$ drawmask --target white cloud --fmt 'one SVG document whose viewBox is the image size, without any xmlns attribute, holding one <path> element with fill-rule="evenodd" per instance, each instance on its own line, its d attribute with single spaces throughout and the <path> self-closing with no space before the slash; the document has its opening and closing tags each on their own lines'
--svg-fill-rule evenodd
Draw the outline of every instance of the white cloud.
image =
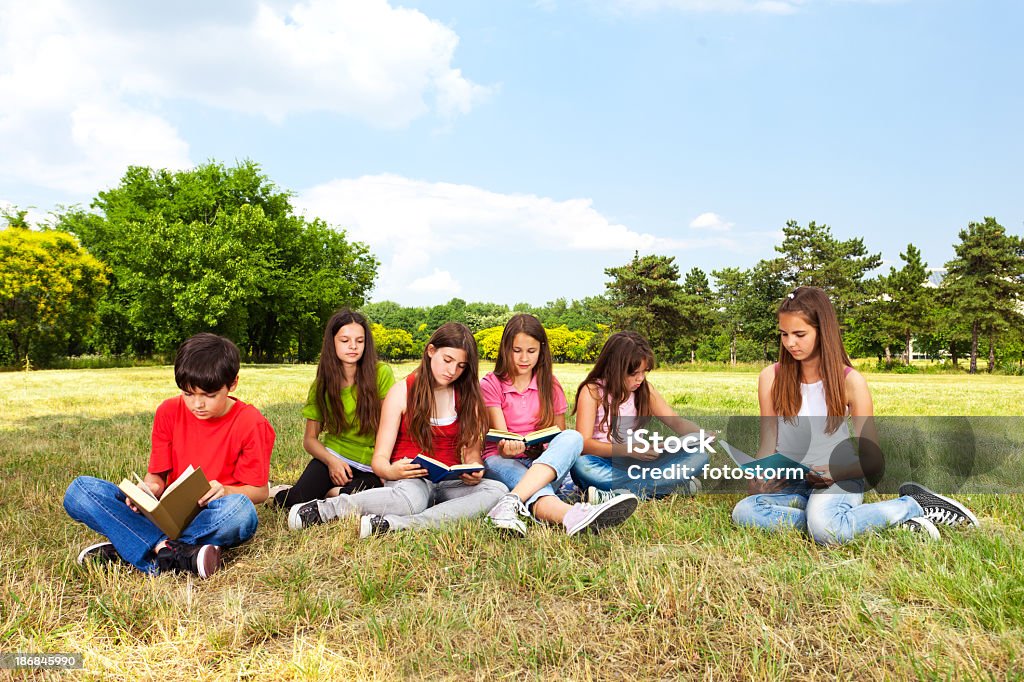
<svg viewBox="0 0 1024 682">
<path fill-rule="evenodd" d="M 415 180 L 390 174 L 336 180 L 299 192 L 294 204 L 309 217 L 318 217 L 347 230 L 351 237 L 367 243 L 382 261 L 375 299 L 400 298 L 417 284 L 445 283 L 439 272 L 452 273 L 453 283 L 459 272 L 456 262 L 463 258 L 494 259 L 496 269 L 515 263 L 527 263 L 539 252 L 569 253 L 590 252 L 665 252 L 712 247 L 737 248 L 735 240 L 718 237 L 686 240 L 665 238 L 635 230 L 606 217 L 593 207 L 591 200 L 580 198 L 560 200 L 528 194 L 503 194 L 468 185 Z"/>
<path fill-rule="evenodd" d="M 40 0 L 34 3 L 0 3 L 0 146 L 5 152 L 0 176 L 79 193 L 93 191 L 116 180 L 129 162 L 175 168 L 190 165 L 188 145 L 163 108 L 183 100 L 280 121 L 293 114 L 326 112 L 350 117 L 381 128 L 401 127 L 431 113 L 446 123 L 470 110 L 494 90 L 473 82 L 452 64 L 459 37 L 452 29 L 416 10 L 390 6 L 386 0 L 243 1 L 228 8 L 200 5 L 187 12 L 145 3 L 74 3 L 69 0 Z"/>
<path fill-rule="evenodd" d="M 696 217 L 689 225 L 691 229 L 717 231 L 722 232 L 731 230 L 734 225 L 732 222 L 727 222 L 718 214 L 711 212 L 705 212 Z"/>
<path fill-rule="evenodd" d="M 459 282 L 453 278 L 450 272 L 434 268 L 433 273 L 427 276 L 417 278 L 409 284 L 409 289 L 414 292 L 421 293 L 456 295 L 461 292 L 461 286 Z"/>
</svg>

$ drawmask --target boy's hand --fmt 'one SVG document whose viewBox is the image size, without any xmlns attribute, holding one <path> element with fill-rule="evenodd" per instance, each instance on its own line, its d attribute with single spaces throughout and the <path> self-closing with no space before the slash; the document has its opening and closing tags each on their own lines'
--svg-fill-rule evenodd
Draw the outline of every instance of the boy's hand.
<svg viewBox="0 0 1024 682">
<path fill-rule="evenodd" d="M 330 479 L 335 485 L 344 486 L 352 480 L 352 474 L 351 469 L 347 463 L 339 459 L 333 457 L 327 465 L 329 472 Z"/>
<path fill-rule="evenodd" d="M 460 474 L 460 478 L 463 484 L 471 486 L 479 484 L 483 478 L 484 472 L 482 471 L 476 471 L 476 472 Z"/>
<path fill-rule="evenodd" d="M 422 478 L 428 476 L 428 471 L 421 466 L 412 464 L 412 460 L 408 458 L 404 458 L 391 464 L 388 477 L 389 480 L 398 480 L 414 478 Z"/>
<path fill-rule="evenodd" d="M 149 489 L 157 499 L 159 499 L 165 487 L 164 481 L 158 475 L 147 473 L 141 483 Z M 135 513 L 141 513 L 141 510 L 133 503 L 131 499 L 126 497 L 125 501 L 128 507 Z"/>
<path fill-rule="evenodd" d="M 498 452 L 502 457 L 509 458 L 517 457 L 523 454 L 526 448 L 525 443 L 526 442 L 514 440 L 502 440 L 498 442 Z"/>
<path fill-rule="evenodd" d="M 226 492 L 224 486 L 218 481 L 212 480 L 209 481 L 211 488 L 198 502 L 199 506 L 204 507 L 211 501 L 219 498 L 225 496 Z"/>
</svg>

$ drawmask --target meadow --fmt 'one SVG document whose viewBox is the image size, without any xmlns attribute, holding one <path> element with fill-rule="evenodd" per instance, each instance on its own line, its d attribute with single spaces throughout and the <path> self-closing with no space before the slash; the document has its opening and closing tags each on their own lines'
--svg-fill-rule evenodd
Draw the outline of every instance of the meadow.
<svg viewBox="0 0 1024 682">
<path fill-rule="evenodd" d="M 176 391 L 170 367 L 3 373 L 0 382 L 0 652 L 75 652 L 84 655 L 84 670 L 51 675 L 79 679 L 618 679 L 1023 679 L 1024 671 L 1024 503 L 1020 495 L 972 493 L 961 497 L 982 519 L 979 529 L 944 531 L 941 543 L 900 531 L 867 535 L 844 547 L 820 548 L 797 533 L 766 535 L 732 527 L 729 513 L 739 494 L 719 494 L 645 502 L 625 525 L 600 535 L 568 538 L 556 529 L 535 525 L 524 540 L 507 540 L 480 523 L 463 523 L 441 531 L 358 540 L 355 520 L 291 533 L 282 512 L 262 506 L 256 539 L 227 554 L 227 568 L 206 581 L 171 575 L 148 577 L 118 566 L 76 566 L 74 556 L 97 536 L 67 518 L 60 500 L 73 477 L 88 474 L 114 480 L 145 469 L 153 409 Z M 1012 417 L 1002 423 L 1018 424 L 1024 378 L 952 375 L 875 375 L 869 376 L 878 415 Z M 236 396 L 261 408 L 278 432 L 270 479 L 293 481 L 306 464 L 299 411 L 316 368 L 311 366 L 245 366 Z M 649 378 L 681 413 L 696 415 L 756 415 L 756 374 L 739 372 L 684 372 L 657 370 Z M 555 371 L 571 396 L 587 367 L 562 365 Z M 399 377 L 412 366 L 395 366 Z"/>
</svg>

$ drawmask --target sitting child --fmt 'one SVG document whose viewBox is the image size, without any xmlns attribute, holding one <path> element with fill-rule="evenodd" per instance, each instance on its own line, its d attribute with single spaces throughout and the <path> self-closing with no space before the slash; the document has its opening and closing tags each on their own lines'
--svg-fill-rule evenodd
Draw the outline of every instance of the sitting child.
<svg viewBox="0 0 1024 682">
<path fill-rule="evenodd" d="M 108 539 L 85 548 L 78 556 L 79 565 L 91 557 L 125 562 L 149 574 L 183 569 L 205 579 L 221 568 L 221 548 L 238 545 L 252 537 L 258 527 L 255 505 L 267 499 L 270 457 L 276 434 L 264 416 L 254 407 L 228 395 L 237 388 L 240 360 L 238 348 L 229 339 L 203 332 L 185 341 L 177 351 L 174 366 L 175 380 L 183 394 L 164 401 L 155 412 L 148 472 L 142 481 L 157 497 L 190 466 L 202 469 L 212 488 L 199 501 L 201 510 L 176 541 L 171 541 L 157 526 L 138 512 L 114 483 L 87 476 L 76 478 L 65 493 L 64 506 L 70 516 Z"/>
</svg>

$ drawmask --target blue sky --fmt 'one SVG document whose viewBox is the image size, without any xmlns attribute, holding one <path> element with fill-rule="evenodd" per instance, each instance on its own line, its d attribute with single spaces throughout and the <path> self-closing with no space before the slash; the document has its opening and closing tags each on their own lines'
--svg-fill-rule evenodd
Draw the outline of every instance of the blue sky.
<svg viewBox="0 0 1024 682">
<path fill-rule="evenodd" d="M 1024 45 L 1024 4 L 1009 0 L 562 0 L 471 2 L 410 1 L 177 3 L 173 9 L 121 2 L 0 2 L 0 202 L 28 207 L 40 218 L 59 205 L 86 204 L 99 190 L 115 184 L 129 163 L 181 169 L 208 160 L 254 159 L 279 186 L 295 192 L 294 205 L 368 243 L 383 264 L 373 299 L 420 305 L 462 299 L 540 304 L 557 297 L 578 298 L 603 292 L 606 268 L 626 263 L 635 251 L 675 256 L 681 268 L 747 267 L 773 254 L 786 220 L 827 222 L 839 238 L 860 237 L 890 265 L 912 241 L 933 267 L 949 259 L 960 228 L 991 214 L 1016 235 L 1024 222 Z"/>
</svg>

